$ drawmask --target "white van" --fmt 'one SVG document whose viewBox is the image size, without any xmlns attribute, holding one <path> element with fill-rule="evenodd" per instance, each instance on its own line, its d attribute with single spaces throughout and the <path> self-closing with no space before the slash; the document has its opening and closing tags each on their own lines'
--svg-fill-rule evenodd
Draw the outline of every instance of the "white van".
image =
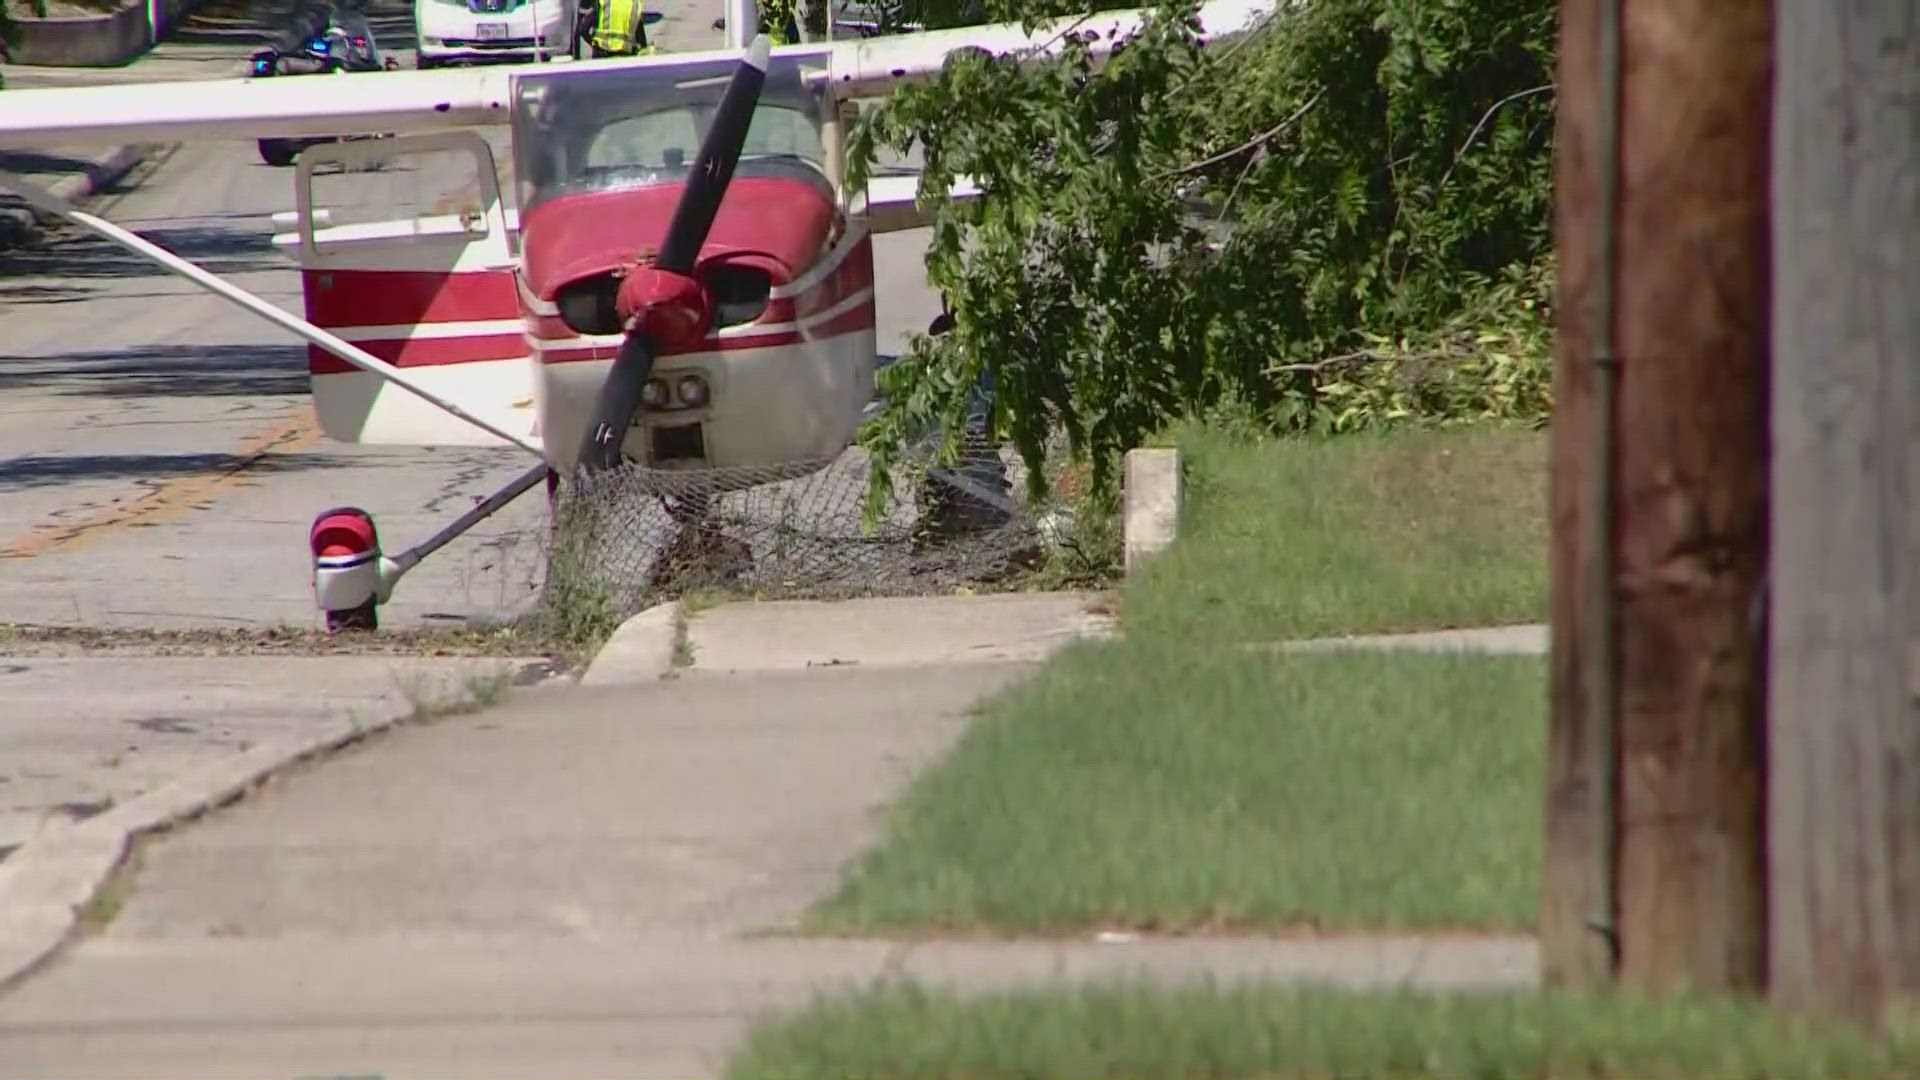
<svg viewBox="0 0 1920 1080">
<path fill-rule="evenodd" d="M 486 62 L 491 60 L 524 61 L 556 56 L 577 57 L 580 45 L 578 40 L 579 0 L 414 0 L 418 67 L 423 69 L 458 63 Z"/>
</svg>

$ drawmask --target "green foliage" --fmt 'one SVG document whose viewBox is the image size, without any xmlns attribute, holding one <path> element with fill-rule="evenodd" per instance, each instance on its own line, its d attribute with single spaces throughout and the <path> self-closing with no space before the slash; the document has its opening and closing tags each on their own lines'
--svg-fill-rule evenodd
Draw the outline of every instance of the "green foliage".
<svg viewBox="0 0 1920 1080">
<path fill-rule="evenodd" d="M 959 745 L 897 800 L 882 841 L 852 866 L 838 891 L 815 907 L 804 928 L 861 934 L 954 930 L 1019 933 L 1131 928 L 1167 932 L 1261 928 L 1526 927 L 1537 897 L 1544 663 L 1540 658 L 1387 654 L 1288 655 L 1273 647 L 1280 640 L 1534 622 L 1546 613 L 1544 436 L 1506 424 L 1245 440 L 1242 425 L 1184 424 L 1175 430 L 1186 473 L 1179 543 L 1129 574 L 1119 590 L 1120 639 L 1075 644 L 1010 693 L 986 702 Z M 1075 494 L 1080 470 L 1063 470 L 1055 492 Z M 1394 792 L 1393 799 L 1354 799 L 1358 788 Z"/>
<path fill-rule="evenodd" d="M 529 630 L 559 649 L 587 657 L 597 650 L 635 608 L 607 588 L 600 559 L 609 525 L 600 505 L 574 491 L 553 506 L 554 521 L 545 586 L 539 605 L 531 614 Z"/>
<path fill-rule="evenodd" d="M 956 326 L 938 339 L 921 338 L 881 376 L 888 403 L 862 433 L 862 442 L 883 463 L 927 427 L 956 435 L 975 382 L 985 373 L 996 387 L 993 429 L 1037 464 L 1049 432 L 1061 430 L 1104 489 L 1119 455 L 1171 421 L 1242 399 L 1272 428 L 1338 430 L 1399 417 L 1532 415 L 1544 406 L 1544 260 L 1549 247 L 1554 2 L 1537 0 L 1300 0 L 1241 37 L 1201 48 L 1191 0 L 1166 0 L 1108 64 L 1096 65 L 1082 41 L 1065 38 L 1058 62 L 1026 65 L 980 52 L 957 54 L 931 83 L 901 89 L 854 125 L 849 155 L 855 186 L 882 148 L 923 155 L 922 196 L 934 206 L 928 280 L 950 298 Z M 1506 303 L 1484 348 L 1462 316 Z M 943 193 L 961 176 L 980 185 L 978 201 L 948 204 Z M 1015 15 L 1013 0 L 989 0 L 972 14 Z M 885 496 L 885 470 L 875 469 L 874 506 Z M 1029 19 L 1060 9 L 1019 4 Z M 964 5 L 937 0 L 949 17 Z"/>
<path fill-rule="evenodd" d="M 1134 975 L 1108 982 L 975 991 L 890 979 L 870 987 L 824 994 L 794 1013 L 762 1019 L 734 1052 L 725 1074 L 731 1080 L 787 1080 L 794 1077 L 884 1077 L 890 1080 L 1028 1080 L 1039 1077 L 1091 1080 L 1465 1080 L 1472 1077 L 1512 1080 L 1856 1080 L 1920 1076 L 1920 1038 L 1905 1030 L 1882 1039 L 1851 1024 L 1790 1016 L 1754 1001 L 1685 992 L 1664 997 L 1523 990 L 1425 990 L 1406 986 L 1374 990 L 1260 980 L 1197 982 L 1168 987 Z"/>
<path fill-rule="evenodd" d="M 1552 323 L 1548 299 L 1552 278 L 1551 261 L 1514 267 L 1437 327 L 1415 329 L 1393 336 L 1362 330 L 1363 348 L 1305 364 L 1281 364 L 1269 370 L 1279 376 L 1305 374 L 1312 380 L 1306 389 L 1288 388 L 1297 400 L 1313 399 L 1316 424 L 1333 433 L 1407 421 L 1430 421 L 1448 424 L 1482 421 L 1522 421 L 1543 427 L 1551 406 Z"/>
</svg>

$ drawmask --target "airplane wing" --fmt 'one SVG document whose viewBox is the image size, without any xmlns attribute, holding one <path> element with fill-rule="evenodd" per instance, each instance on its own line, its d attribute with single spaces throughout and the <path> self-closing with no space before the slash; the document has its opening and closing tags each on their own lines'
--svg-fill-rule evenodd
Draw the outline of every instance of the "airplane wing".
<svg viewBox="0 0 1920 1080">
<path fill-rule="evenodd" d="M 508 124 L 517 80 L 526 67 L 500 67 L 254 79 L 247 78 L 50 89 L 17 89 L 0 93 L 0 149 L 48 148 L 90 143 L 174 142 L 384 133 L 403 134 Z M 1144 21 L 1145 11 L 1121 11 L 1061 20 L 1028 34 L 1015 23 L 781 47 L 774 55 L 791 56 L 814 68 L 840 99 L 881 96 L 897 85 L 935 76 L 950 53 L 967 47 L 1042 57 L 1059 53 L 1066 34 L 1096 35 L 1092 50 L 1100 56 Z M 541 77 L 613 67 L 705 66 L 737 55 L 736 49 L 538 65 Z M 1198 11 L 1204 34 L 1211 38 L 1240 31 L 1271 10 L 1276 0 L 1213 0 Z"/>
<path fill-rule="evenodd" d="M 40 148 L 91 143 L 181 142 L 382 133 L 406 134 L 508 123 L 512 72 L 504 67 L 263 78 L 241 78 L 67 88 L 27 89 L 0 91 L 0 149 Z"/>
<path fill-rule="evenodd" d="M 1013 53 L 1040 59 L 1059 55 L 1070 32 L 1088 41 L 1095 57 L 1108 56 L 1114 45 L 1141 27 L 1149 13 L 1148 9 L 1112 11 L 1060 19 L 1027 32 L 1016 22 L 856 39 L 833 44 L 828 76 L 841 99 L 883 95 L 900 84 L 928 79 L 937 74 L 949 54 L 965 49 L 983 49 L 998 55 Z M 1197 9 L 1201 39 L 1211 40 L 1247 30 L 1286 0 L 1213 0 Z"/>
<path fill-rule="evenodd" d="M 869 231 L 876 234 L 923 227 L 931 223 L 931 215 L 919 209 L 917 199 L 920 176 L 908 173 L 875 175 L 868 180 L 865 206 Z M 949 191 L 948 198 L 953 201 L 964 201 L 979 197 L 979 189 L 970 179 L 960 177 Z"/>
</svg>

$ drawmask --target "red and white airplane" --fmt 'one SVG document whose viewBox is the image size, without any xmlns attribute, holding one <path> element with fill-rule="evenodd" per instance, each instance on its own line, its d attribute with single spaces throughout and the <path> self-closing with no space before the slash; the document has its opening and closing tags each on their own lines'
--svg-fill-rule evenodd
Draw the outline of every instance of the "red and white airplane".
<svg viewBox="0 0 1920 1080">
<path fill-rule="evenodd" d="M 948 54 L 966 48 L 1044 59 L 1074 33 L 1103 57 L 1141 25 L 1143 11 L 1068 19 L 1029 34 L 1014 23 L 777 48 L 743 32 L 756 23 L 751 0 L 729 0 L 728 50 L 622 59 L 365 75 L 328 79 L 244 79 L 9 91 L 0 95 L 0 150 L 93 142 L 180 142 L 380 133 L 394 137 L 323 144 L 303 151 L 295 173 L 295 210 L 277 217 L 275 243 L 302 266 L 306 318 L 300 319 L 134 234 L 26 183 L 2 180 L 30 201 L 190 279 L 309 342 L 312 403 L 325 434 L 342 442 L 418 445 L 518 445 L 540 460 L 522 477 L 414 549 L 384 555 L 370 515 L 354 507 L 324 512 L 311 529 L 316 597 L 330 628 L 375 626 L 377 606 L 419 560 L 544 479 L 627 466 L 772 480 L 822 468 L 849 445 L 873 392 L 876 317 L 871 236 L 923 224 L 915 176 L 877 177 L 862 191 L 848 191 L 843 174 L 846 104 L 937 73 Z M 470 202 L 449 212 L 338 226 L 313 196 L 315 169 L 372 167 L 411 155 L 454 153 L 471 158 Z M 1271 0 L 1216 0 L 1198 11 L 1205 35 L 1235 34 L 1270 9 Z M 513 195 L 502 192 L 491 145 L 474 129 L 505 125 L 512 135 Z"/>
</svg>

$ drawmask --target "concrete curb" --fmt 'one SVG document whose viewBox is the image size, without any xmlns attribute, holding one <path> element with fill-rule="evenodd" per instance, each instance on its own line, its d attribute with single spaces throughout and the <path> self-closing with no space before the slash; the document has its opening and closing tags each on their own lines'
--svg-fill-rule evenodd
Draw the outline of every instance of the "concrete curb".
<svg viewBox="0 0 1920 1080">
<path fill-rule="evenodd" d="M 21 66 L 71 68 L 122 68 L 150 52 L 156 44 L 167 38 L 183 18 L 200 4 L 201 0 L 129 0 L 122 7 L 100 15 L 25 17 L 16 19 L 17 42 L 0 50 L 10 63 Z"/>
<path fill-rule="evenodd" d="M 1548 627 L 1544 624 L 1518 624 L 1516 625 L 1312 639 L 1278 642 L 1256 643 L 1248 647 L 1265 651 L 1300 653 L 1317 653 L 1351 651 L 1396 651 L 1426 653 L 1471 653 L 1487 655 L 1546 655 L 1549 650 Z"/>
<path fill-rule="evenodd" d="M 347 719 L 330 721 L 308 734 L 271 741 L 209 764 L 83 822 L 58 822 L 24 843 L 0 864 L 0 995 L 39 969 L 75 937 L 86 909 L 97 901 L 124 863 L 134 843 L 146 835 L 170 829 L 240 799 L 285 772 L 412 721 L 419 714 L 417 705 L 370 722 Z"/>
<path fill-rule="evenodd" d="M 155 147 L 143 144 L 118 146 L 93 158 L 81 173 L 65 176 L 45 186 L 51 193 L 69 202 L 80 203 L 90 199 L 125 176 L 145 160 Z M 30 240 L 40 232 L 42 216 L 28 206 L 0 208 L 0 250 Z M 3 224 L 11 219 L 12 225 Z"/>
<path fill-rule="evenodd" d="M 672 671 L 685 638 L 686 614 L 682 603 L 676 600 L 651 607 L 625 620 L 598 650 L 579 680 L 581 686 L 608 686 L 641 684 L 657 681 Z"/>
<path fill-rule="evenodd" d="M 49 190 L 68 201 L 77 202 L 91 198 L 120 179 L 142 162 L 153 149 L 151 145 L 140 144 L 118 146 L 95 159 L 92 165 L 80 174 L 63 178 L 49 186 Z"/>
<path fill-rule="evenodd" d="M 1129 450 L 1124 457 L 1123 500 L 1123 572 L 1130 574 L 1170 546 L 1177 537 L 1183 500 L 1182 457 L 1178 448 L 1141 448 Z"/>
</svg>

